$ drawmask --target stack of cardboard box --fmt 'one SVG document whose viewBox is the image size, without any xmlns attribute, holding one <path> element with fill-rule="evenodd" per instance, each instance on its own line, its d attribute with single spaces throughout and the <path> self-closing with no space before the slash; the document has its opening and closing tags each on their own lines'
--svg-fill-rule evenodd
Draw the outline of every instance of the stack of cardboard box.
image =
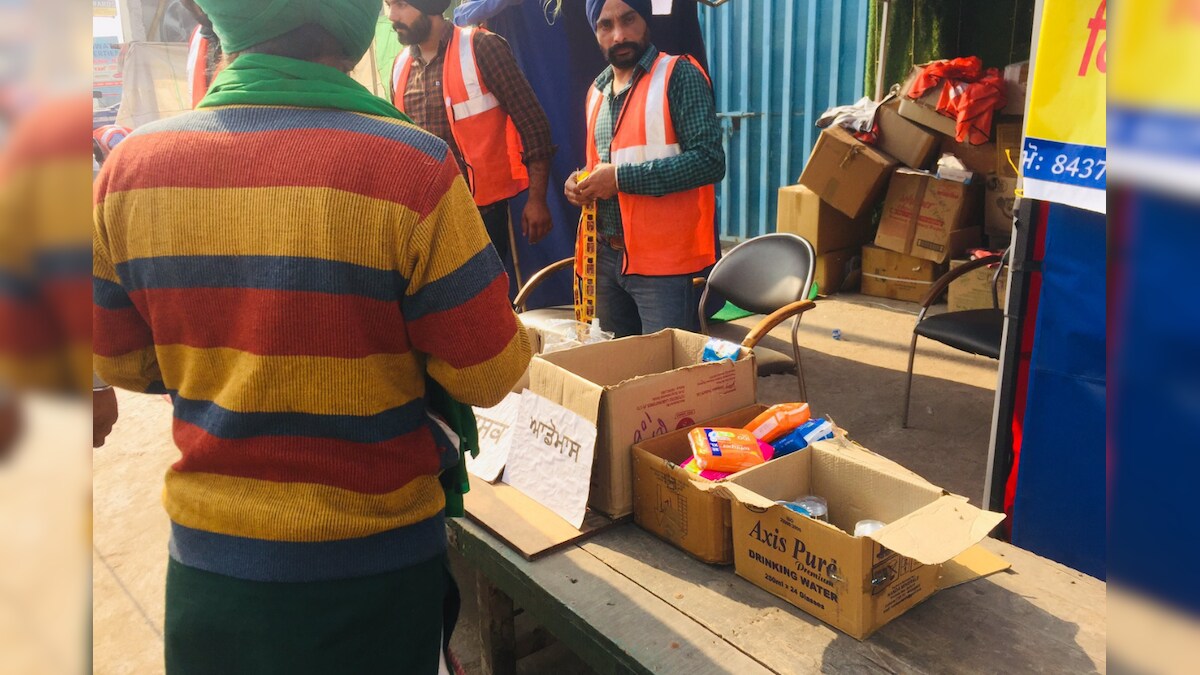
<svg viewBox="0 0 1200 675">
<path fill-rule="evenodd" d="M 777 231 L 799 234 L 814 244 L 818 258 L 815 277 L 822 293 L 837 292 L 852 275 L 852 263 L 861 250 L 862 293 L 917 302 L 945 270 L 948 262 L 977 247 L 1006 248 L 1011 237 L 1022 129 L 1021 114 L 1028 68 L 1025 62 L 1005 69 L 1008 103 L 999 113 L 991 141 L 978 146 L 955 141 L 955 120 L 936 111 L 937 91 L 917 100 L 903 95 L 921 68 L 915 66 L 900 95 L 882 104 L 877 112 L 878 140 L 875 146 L 865 144 L 836 125 L 823 131 L 797 185 L 780 188 Z M 944 153 L 956 156 L 965 168 L 966 181 L 938 177 L 935 164 Z M 882 209 L 875 209 L 882 196 Z"/>
</svg>

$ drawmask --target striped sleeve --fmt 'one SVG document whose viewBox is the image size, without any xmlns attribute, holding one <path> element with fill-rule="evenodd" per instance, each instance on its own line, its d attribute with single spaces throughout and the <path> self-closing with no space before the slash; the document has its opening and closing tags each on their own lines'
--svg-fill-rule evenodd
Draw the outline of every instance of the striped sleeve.
<svg viewBox="0 0 1200 675">
<path fill-rule="evenodd" d="M 101 379 L 114 386 L 142 393 L 166 393 L 158 363 L 151 330 L 121 283 L 112 261 L 103 223 L 103 203 L 95 210 L 95 226 L 93 232 L 93 301 L 92 305 L 93 341 L 93 370 Z"/>
<path fill-rule="evenodd" d="M 508 300 L 508 278 L 488 238 L 467 186 L 449 157 L 440 172 L 441 196 L 417 225 L 402 263 L 402 273 L 410 281 L 402 305 L 413 349 L 428 356 L 427 370 L 457 401 L 476 406 L 496 405 L 522 376 L 532 355 L 527 337 Z"/>
</svg>

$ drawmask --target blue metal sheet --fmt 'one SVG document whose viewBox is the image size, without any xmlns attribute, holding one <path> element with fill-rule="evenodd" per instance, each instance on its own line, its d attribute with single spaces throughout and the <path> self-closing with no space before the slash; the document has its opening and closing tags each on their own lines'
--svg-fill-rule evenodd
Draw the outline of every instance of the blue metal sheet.
<svg viewBox="0 0 1200 675">
<path fill-rule="evenodd" d="M 717 192 L 719 225 L 722 238 L 743 239 L 774 231 L 777 206 L 777 188 L 796 182 L 818 136 L 814 120 L 829 107 L 851 103 L 863 95 L 867 24 L 869 0 L 766 0 L 700 8 L 700 20 L 715 90 L 718 114 L 722 117 L 728 172 Z"/>
</svg>

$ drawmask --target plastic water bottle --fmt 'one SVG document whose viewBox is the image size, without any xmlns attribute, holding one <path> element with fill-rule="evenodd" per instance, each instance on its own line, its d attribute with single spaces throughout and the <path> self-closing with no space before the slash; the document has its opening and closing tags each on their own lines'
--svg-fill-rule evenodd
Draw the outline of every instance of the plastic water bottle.
<svg viewBox="0 0 1200 675">
<path fill-rule="evenodd" d="M 855 526 L 854 535 L 856 537 L 862 537 L 873 533 L 884 527 L 884 523 L 880 521 L 871 519 L 865 519 L 857 522 Z"/>
<path fill-rule="evenodd" d="M 828 509 L 826 500 L 822 497 L 809 495 L 801 497 L 793 501 L 777 501 L 776 503 L 790 510 L 813 519 L 822 521 L 828 523 Z"/>
</svg>

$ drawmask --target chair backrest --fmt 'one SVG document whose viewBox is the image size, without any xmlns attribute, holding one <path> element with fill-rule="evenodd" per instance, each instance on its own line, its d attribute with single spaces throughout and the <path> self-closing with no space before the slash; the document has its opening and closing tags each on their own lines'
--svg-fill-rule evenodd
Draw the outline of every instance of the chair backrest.
<svg viewBox="0 0 1200 675">
<path fill-rule="evenodd" d="M 1005 309 L 1000 306 L 998 287 L 999 280 L 1003 274 L 1009 260 L 1012 247 L 1011 246 L 1003 252 L 1000 261 L 991 277 L 990 291 L 993 302 L 993 308 L 998 309 Z"/>
<path fill-rule="evenodd" d="M 787 233 L 772 233 L 750 239 L 733 248 L 716 263 L 707 280 L 705 295 L 711 290 L 720 294 L 740 308 L 758 313 L 768 314 L 791 303 L 808 297 L 814 273 L 815 255 L 812 245 L 800 236 Z"/>
</svg>

